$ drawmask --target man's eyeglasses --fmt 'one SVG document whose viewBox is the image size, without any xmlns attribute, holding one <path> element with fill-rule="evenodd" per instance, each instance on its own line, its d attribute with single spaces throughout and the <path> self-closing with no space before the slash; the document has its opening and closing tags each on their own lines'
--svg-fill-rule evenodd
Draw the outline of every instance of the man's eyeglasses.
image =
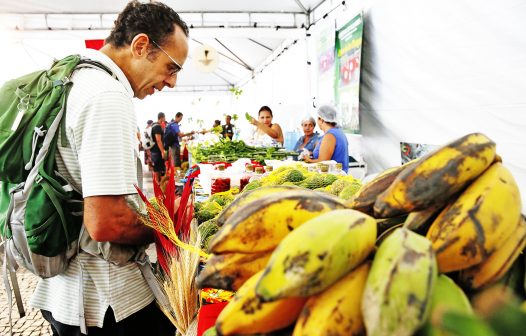
<svg viewBox="0 0 526 336">
<path fill-rule="evenodd" d="M 175 65 L 175 69 L 171 70 L 170 72 L 170 76 L 173 77 L 180 71 L 182 70 L 182 66 L 171 57 L 161 46 L 152 39 L 150 39 L 152 43 L 164 53 Z"/>
</svg>

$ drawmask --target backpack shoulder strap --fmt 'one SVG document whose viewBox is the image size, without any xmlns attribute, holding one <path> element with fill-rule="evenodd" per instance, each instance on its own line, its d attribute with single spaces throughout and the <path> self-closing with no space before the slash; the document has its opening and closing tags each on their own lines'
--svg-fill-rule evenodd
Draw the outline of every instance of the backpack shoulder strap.
<svg viewBox="0 0 526 336">
<path fill-rule="evenodd" d="M 97 61 L 88 58 L 82 57 L 80 60 L 79 64 L 77 65 L 76 69 L 85 68 L 90 68 L 99 69 L 104 71 L 114 78 L 117 79 L 116 75 L 109 68 L 103 64 Z"/>
</svg>

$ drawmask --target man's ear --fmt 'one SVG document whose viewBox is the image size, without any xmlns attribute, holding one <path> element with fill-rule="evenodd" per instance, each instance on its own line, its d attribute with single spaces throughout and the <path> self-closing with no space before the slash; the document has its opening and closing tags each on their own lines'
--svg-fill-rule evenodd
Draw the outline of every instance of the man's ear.
<svg viewBox="0 0 526 336">
<path fill-rule="evenodd" d="M 151 49 L 149 37 L 145 34 L 144 33 L 140 33 L 135 36 L 132 41 L 130 45 L 130 49 L 133 56 L 139 58 L 148 56 L 149 53 Z"/>
</svg>

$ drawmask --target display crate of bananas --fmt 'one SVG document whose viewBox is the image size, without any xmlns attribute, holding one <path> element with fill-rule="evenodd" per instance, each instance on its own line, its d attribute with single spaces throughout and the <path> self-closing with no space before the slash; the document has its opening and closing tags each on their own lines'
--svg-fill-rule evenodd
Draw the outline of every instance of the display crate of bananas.
<svg viewBox="0 0 526 336">
<path fill-rule="evenodd" d="M 208 249 L 213 254 L 197 280 L 198 286 L 220 288 L 238 291 L 219 316 L 215 326 L 216 333 L 224 335 L 269 333 L 286 328 L 294 335 L 520 335 L 526 330 L 526 316 L 517 303 L 524 298 L 524 257 L 521 253 L 526 243 L 526 222 L 521 213 L 520 193 L 513 177 L 496 152 L 496 144 L 482 134 L 475 133 L 464 136 L 413 162 L 386 171 L 364 186 L 348 201 L 327 193 L 299 188 L 294 185 L 276 185 L 256 189 L 234 200 L 217 218 L 220 228 L 209 241 Z"/>
</svg>

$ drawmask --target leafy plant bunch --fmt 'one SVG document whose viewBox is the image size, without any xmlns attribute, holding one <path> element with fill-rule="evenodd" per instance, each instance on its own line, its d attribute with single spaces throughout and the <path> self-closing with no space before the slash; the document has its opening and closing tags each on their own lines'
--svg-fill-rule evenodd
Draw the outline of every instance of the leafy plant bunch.
<svg viewBox="0 0 526 336">
<path fill-rule="evenodd" d="M 290 155 L 296 155 L 295 152 L 280 151 L 274 147 L 265 148 L 248 146 L 243 140 L 232 140 L 225 138 L 212 145 L 206 146 L 202 144 L 198 144 L 190 149 L 193 157 L 197 162 L 207 162 L 210 155 L 215 155 L 224 156 L 226 162 L 233 162 L 240 158 L 249 158 L 259 162 L 259 163 L 263 164 L 265 159 L 283 159 Z"/>
</svg>

